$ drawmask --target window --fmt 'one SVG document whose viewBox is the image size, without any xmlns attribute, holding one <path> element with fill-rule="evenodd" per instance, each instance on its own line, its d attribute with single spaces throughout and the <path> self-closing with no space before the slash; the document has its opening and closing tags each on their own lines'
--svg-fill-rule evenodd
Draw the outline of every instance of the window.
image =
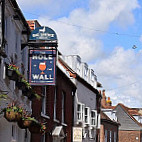
<svg viewBox="0 0 142 142">
<path fill-rule="evenodd" d="M 42 91 L 43 95 L 42 102 L 42 114 L 46 115 L 46 86 L 43 86 Z"/>
<path fill-rule="evenodd" d="M 107 130 L 105 130 L 105 142 L 107 142 Z"/>
<path fill-rule="evenodd" d="M 84 79 L 87 80 L 88 74 L 88 68 L 86 67 L 84 67 Z"/>
<path fill-rule="evenodd" d="M 43 136 L 42 134 L 41 141 L 41 142 L 45 142 L 46 138 L 45 133 Z"/>
<path fill-rule="evenodd" d="M 109 136 L 110 141 L 108 142 L 112 142 L 112 131 L 110 131 L 110 138 Z"/>
<path fill-rule="evenodd" d="M 116 137 L 117 139 L 116 135 L 116 132 L 114 132 L 114 142 L 116 142 Z"/>
<path fill-rule="evenodd" d="M 64 119 L 65 115 L 65 94 L 66 93 L 62 92 L 62 123 L 66 122 L 65 121 L 65 117 Z"/>
<path fill-rule="evenodd" d="M 78 103 L 77 108 L 77 120 L 80 121 L 84 121 L 84 108 L 85 108 L 84 104 Z"/>
<path fill-rule="evenodd" d="M 97 111 L 93 110 L 91 112 L 91 124 L 92 126 L 96 126 L 97 120 Z"/>
<path fill-rule="evenodd" d="M 17 130 L 15 125 L 12 125 L 12 140 L 16 140 L 17 138 Z"/>
<path fill-rule="evenodd" d="M 82 119 L 81 114 L 81 104 L 78 104 L 77 107 L 77 119 L 80 120 Z"/>
<path fill-rule="evenodd" d="M 84 115 L 85 119 L 85 123 L 88 124 L 89 124 L 89 107 L 85 107 L 85 114 Z"/>
<path fill-rule="evenodd" d="M 57 99 L 56 88 L 55 89 L 54 102 L 54 119 L 56 119 L 56 107 Z"/>
<path fill-rule="evenodd" d="M 80 74 L 80 71 L 81 63 L 78 59 L 77 61 L 77 73 Z"/>
</svg>

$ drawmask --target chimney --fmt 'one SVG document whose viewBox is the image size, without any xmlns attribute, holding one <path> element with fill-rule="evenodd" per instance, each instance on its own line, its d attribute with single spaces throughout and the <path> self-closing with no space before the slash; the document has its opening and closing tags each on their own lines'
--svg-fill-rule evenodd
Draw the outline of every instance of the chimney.
<svg viewBox="0 0 142 142">
<path fill-rule="evenodd" d="M 106 105 L 106 101 L 105 90 L 103 90 L 102 93 L 102 98 L 101 103 L 102 107 L 105 107 Z"/>
<path fill-rule="evenodd" d="M 111 106 L 112 104 L 111 99 L 110 101 L 110 97 L 109 96 L 107 100 L 106 103 L 107 101 L 107 106 Z"/>
</svg>

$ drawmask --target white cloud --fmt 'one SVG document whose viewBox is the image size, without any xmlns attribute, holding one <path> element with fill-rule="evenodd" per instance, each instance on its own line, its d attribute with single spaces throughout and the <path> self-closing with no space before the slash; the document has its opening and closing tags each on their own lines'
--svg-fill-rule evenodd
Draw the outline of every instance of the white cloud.
<svg viewBox="0 0 142 142">
<path fill-rule="evenodd" d="M 62 0 L 36 0 L 32 1 L 32 5 L 30 0 L 23 0 L 25 1 L 18 0 L 21 6 L 25 8 L 26 10 L 33 7 L 35 8 L 38 7 L 42 7 L 43 11 L 48 10 L 48 16 L 43 13 L 38 19 L 41 25 L 49 26 L 50 28 L 54 29 L 57 34 L 59 41 L 59 49 L 62 53 L 66 55 L 71 54 L 79 54 L 83 61 L 87 62 L 96 63 L 91 65 L 94 70 L 97 74 L 99 81 L 103 83 L 104 89 L 118 88 L 120 89 L 114 89 L 106 92 L 108 96 L 112 97 L 114 103 L 122 102 L 130 105 L 136 105 L 134 99 L 139 99 L 141 102 L 142 100 L 140 96 L 141 92 L 141 84 L 140 77 L 142 77 L 141 71 L 142 69 L 141 65 L 142 61 L 142 55 L 140 52 L 136 53 L 131 50 L 126 50 L 122 47 L 117 47 L 107 56 L 103 50 L 103 42 L 99 39 L 99 35 L 105 34 L 100 31 L 107 31 L 112 23 L 114 23 L 122 27 L 128 28 L 127 27 L 135 22 L 133 11 L 134 10 L 139 7 L 137 0 L 89 0 L 89 6 L 81 8 L 72 9 L 68 10 L 69 13 L 65 13 L 63 17 L 55 20 L 48 20 L 52 18 L 52 13 L 56 14 L 62 12 L 63 15 L 65 8 L 67 12 L 67 7 L 74 4 L 77 0 L 66 1 Z M 136 104 L 140 104 L 139 102 Z"/>
<path fill-rule="evenodd" d="M 103 84 L 104 89 L 106 89 L 106 95 L 111 97 L 115 105 L 120 102 L 121 102 L 128 105 L 129 106 L 140 106 L 140 102 L 142 101 L 141 93 L 142 89 L 141 90 L 142 80 L 142 72 L 141 74 L 142 66 L 142 56 L 141 51 L 137 52 L 137 53 L 133 50 L 132 49 L 128 50 L 124 50 L 122 47 L 119 47 L 115 48 L 114 52 L 112 52 L 110 56 L 95 64 L 94 68 L 95 68 L 99 78 Z M 137 104 L 136 102 L 137 99 Z"/>
<path fill-rule="evenodd" d="M 128 25 L 133 23 L 134 22 L 134 18 L 132 13 L 132 9 L 133 10 L 138 7 L 137 0 L 132 0 L 131 2 L 128 0 L 102 0 L 98 1 L 96 0 L 92 1 L 90 0 L 90 5 L 89 9 L 81 8 L 76 9 L 71 12 L 68 17 L 64 17 L 59 19 L 56 21 L 48 20 L 49 18 L 45 16 L 43 16 L 39 17 L 39 20 L 42 25 L 47 25 L 51 27 L 57 32 L 59 39 L 59 48 L 63 54 L 78 54 L 87 62 L 93 60 L 94 60 L 103 54 L 102 52 L 103 46 L 101 42 L 101 41 L 96 38 L 95 38 L 98 34 L 95 29 L 99 29 L 103 31 L 109 30 L 108 29 L 110 24 L 117 21 L 120 25 Z M 72 25 L 79 25 L 82 27 L 74 26 Z M 126 17 L 128 18 L 124 18 L 124 14 Z"/>
</svg>

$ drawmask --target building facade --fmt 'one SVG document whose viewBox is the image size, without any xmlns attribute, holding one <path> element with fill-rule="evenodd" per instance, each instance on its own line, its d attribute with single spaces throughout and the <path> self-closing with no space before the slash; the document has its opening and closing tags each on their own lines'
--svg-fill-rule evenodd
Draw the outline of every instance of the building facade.
<svg viewBox="0 0 142 142">
<path fill-rule="evenodd" d="M 109 118 L 107 114 L 104 114 L 106 113 L 102 111 L 101 114 L 101 122 L 100 137 L 100 142 L 118 142 L 118 132 L 119 124 L 115 119 L 111 119 L 110 116 Z"/>
<path fill-rule="evenodd" d="M 0 23 L 1 21 L 0 28 L 0 94 L 1 98 L 0 105 L 1 112 L 0 121 L 0 141 L 7 142 L 30 142 L 30 133 L 28 129 L 21 129 L 18 125 L 17 120 L 14 120 L 14 118 L 12 114 L 13 110 L 18 111 L 13 108 L 21 108 L 25 110 L 27 112 L 31 113 L 31 102 L 28 98 L 28 97 L 23 95 L 22 91 L 17 87 L 17 85 L 16 81 L 17 77 L 14 77 L 14 74 L 10 77 L 8 72 L 11 66 L 11 69 L 15 68 L 19 74 L 17 75 L 20 75 L 27 79 L 27 73 L 28 69 L 26 59 L 28 55 L 29 54 L 25 51 L 28 49 L 22 49 L 22 44 L 24 44 L 28 42 L 28 36 L 30 33 L 30 29 L 22 13 L 15 0 L 6 0 L 0 2 Z M 11 118 L 8 119 L 7 114 L 8 113 Z"/>
<path fill-rule="evenodd" d="M 75 96 L 74 105 L 74 125 L 75 129 L 77 127 L 82 129 L 82 140 L 83 142 L 96 141 L 96 142 L 99 141 L 100 135 L 100 131 L 99 133 L 100 127 L 100 112 L 101 94 L 98 92 L 97 87 L 97 78 L 92 69 L 89 69 L 88 65 L 85 63 L 81 62 L 81 58 L 79 56 L 75 55 L 72 55 L 68 56 L 62 57 L 62 60 L 66 62 L 70 68 L 74 71 L 74 75 L 71 75 L 72 79 L 75 82 L 77 89 Z"/>
</svg>

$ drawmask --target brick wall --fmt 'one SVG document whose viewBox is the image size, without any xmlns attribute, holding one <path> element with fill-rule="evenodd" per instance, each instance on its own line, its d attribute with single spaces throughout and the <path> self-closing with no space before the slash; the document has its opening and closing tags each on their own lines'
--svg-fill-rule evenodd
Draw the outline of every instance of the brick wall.
<svg viewBox="0 0 142 142">
<path fill-rule="evenodd" d="M 140 139 L 141 132 L 139 131 L 119 131 L 119 142 L 141 142 Z"/>
<path fill-rule="evenodd" d="M 110 140 L 110 133 L 111 131 L 111 142 L 114 142 L 114 131 L 116 134 L 116 142 L 118 142 L 118 126 L 120 126 L 116 123 L 115 122 L 103 119 L 101 119 L 101 125 L 100 138 L 100 142 L 104 142 L 105 140 L 105 130 L 107 130 L 107 142 L 109 142 Z M 123 142 L 125 142 L 124 140 Z"/>
<path fill-rule="evenodd" d="M 57 79 L 56 86 L 52 86 L 47 86 L 46 101 L 47 115 L 51 118 L 45 118 L 41 117 L 42 103 L 41 101 L 34 100 L 32 105 L 33 111 L 33 116 L 39 120 L 39 119 L 43 119 L 46 120 L 47 124 L 46 142 L 52 142 L 53 140 L 52 133 L 56 125 L 57 126 L 63 126 L 63 130 L 66 135 L 65 140 L 67 142 L 71 142 L 72 140 L 72 135 L 73 117 L 73 109 L 72 111 L 73 105 L 73 99 L 72 92 L 74 88 L 75 90 L 74 86 L 69 79 L 69 78 L 64 75 L 63 72 L 58 69 L 57 72 Z M 62 124 L 62 109 L 61 111 L 62 105 L 62 92 L 65 92 L 65 122 L 66 126 Z M 32 134 L 31 142 L 37 142 L 41 141 L 42 136 L 39 134 Z M 56 87 L 56 97 L 57 95 L 56 102 L 56 117 L 57 121 L 54 120 L 54 103 L 55 91 L 55 87 Z M 40 87 L 36 86 L 35 89 L 38 94 L 42 94 L 42 87 Z"/>
</svg>

